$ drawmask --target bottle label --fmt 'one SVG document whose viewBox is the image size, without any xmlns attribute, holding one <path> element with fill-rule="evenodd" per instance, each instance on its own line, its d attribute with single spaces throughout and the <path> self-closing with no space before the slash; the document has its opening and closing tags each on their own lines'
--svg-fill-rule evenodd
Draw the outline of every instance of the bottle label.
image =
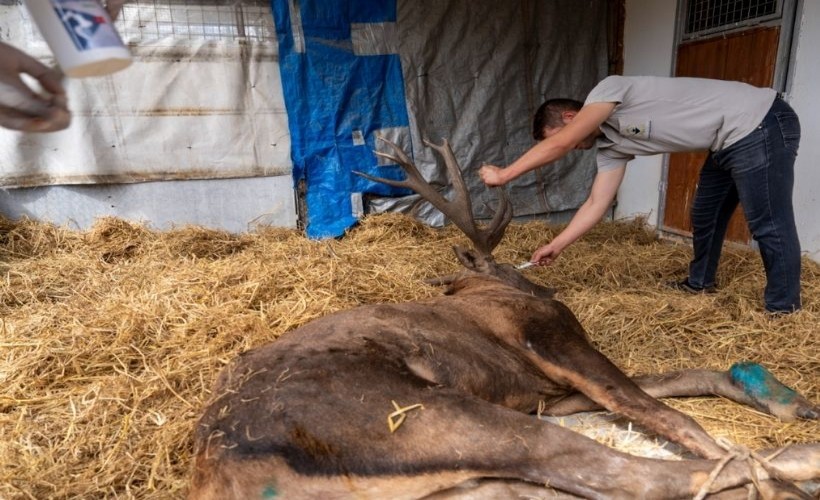
<svg viewBox="0 0 820 500">
<path fill-rule="evenodd" d="M 57 16 L 63 24 L 67 33 L 74 43 L 78 51 L 85 51 L 99 48 L 123 46 L 122 42 L 108 16 L 103 14 L 101 5 L 96 0 L 52 0 Z"/>
</svg>

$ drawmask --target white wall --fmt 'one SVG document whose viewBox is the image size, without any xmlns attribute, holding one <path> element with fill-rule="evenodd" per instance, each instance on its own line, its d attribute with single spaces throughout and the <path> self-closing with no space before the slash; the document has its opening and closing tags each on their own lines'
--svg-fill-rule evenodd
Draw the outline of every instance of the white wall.
<svg viewBox="0 0 820 500">
<path fill-rule="evenodd" d="M 791 80 L 791 84 L 788 88 L 788 98 L 800 117 L 802 133 L 800 149 L 796 165 L 795 193 L 794 204 L 798 229 L 803 250 L 814 260 L 820 262 L 820 219 L 817 215 L 820 211 L 820 164 L 820 125 L 820 60 L 816 52 L 820 46 L 820 3 L 816 0 L 803 0 L 802 15 L 798 19 L 797 28 L 799 35 Z"/>
<path fill-rule="evenodd" d="M 817 84 L 820 79 L 820 61 L 816 54 L 820 41 L 820 2 L 813 0 L 803 0 L 802 11 L 798 13 L 796 53 L 787 87 L 789 101 L 801 117 L 802 139 L 795 171 L 794 207 L 803 251 L 815 261 L 820 261 L 820 217 L 815 216 L 820 210 L 820 169 L 817 165 L 820 158 L 820 141 L 812 140 L 820 136 L 820 91 Z M 650 75 L 667 76 L 672 74 L 677 0 L 626 0 L 626 14 L 624 44 L 624 75 Z M 657 226 L 660 207 L 659 189 L 665 157 L 656 156 L 636 159 L 628 166 L 626 178 L 619 191 L 616 218 L 630 218 L 649 214 L 649 222 Z"/>
<path fill-rule="evenodd" d="M 674 46 L 674 32 L 676 8 L 676 0 L 627 0 L 624 36 L 624 75 L 633 75 L 670 76 Z M 646 216 L 648 223 L 654 226 L 658 225 L 660 190 L 665 155 L 658 155 L 649 157 L 638 157 L 629 164 L 624 181 L 618 193 L 618 203 L 615 213 L 615 218 L 632 218 L 638 216 Z"/>
</svg>

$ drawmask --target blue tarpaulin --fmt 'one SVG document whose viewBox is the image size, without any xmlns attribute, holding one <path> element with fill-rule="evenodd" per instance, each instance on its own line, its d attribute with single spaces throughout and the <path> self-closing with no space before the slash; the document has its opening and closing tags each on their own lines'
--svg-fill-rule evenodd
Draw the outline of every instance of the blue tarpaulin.
<svg viewBox="0 0 820 500">
<path fill-rule="evenodd" d="M 382 33 L 390 34 L 396 20 L 396 0 L 271 0 L 278 41 L 282 82 L 291 136 L 294 183 L 304 181 L 306 190 L 307 220 L 306 233 L 311 238 L 339 237 L 357 221 L 356 197 L 365 192 L 390 197 L 408 192 L 362 179 L 351 172 L 356 170 L 378 176 L 399 179 L 405 177 L 397 165 L 379 165 L 373 152 L 379 130 L 408 126 L 408 120 L 401 65 L 397 54 L 368 50 L 374 46 L 390 46 L 390 40 L 380 40 Z"/>
</svg>

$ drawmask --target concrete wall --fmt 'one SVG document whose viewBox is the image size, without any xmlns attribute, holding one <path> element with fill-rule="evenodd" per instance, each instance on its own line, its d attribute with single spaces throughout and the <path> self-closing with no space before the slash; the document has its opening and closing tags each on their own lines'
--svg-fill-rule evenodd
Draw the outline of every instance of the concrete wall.
<svg viewBox="0 0 820 500">
<path fill-rule="evenodd" d="M 801 117 L 802 139 L 796 167 L 794 203 L 803 251 L 814 260 L 820 261 L 820 219 L 816 215 L 820 210 L 820 198 L 818 194 L 820 183 L 820 142 L 812 139 L 820 136 L 820 92 L 816 83 L 820 80 L 820 62 L 815 53 L 820 44 L 820 1 L 803 1 L 798 13 L 796 48 L 787 87 L 787 98 Z M 626 0 L 626 15 L 624 45 L 624 74 L 668 76 L 672 74 L 677 0 Z M 665 156 L 638 158 L 629 165 L 626 178 L 619 192 L 615 218 L 630 218 L 647 215 L 650 223 L 657 226 L 660 208 L 660 193 Z"/>
<path fill-rule="evenodd" d="M 0 189 L 0 214 L 13 220 L 23 217 L 46 221 L 78 229 L 88 229 L 99 217 L 114 216 L 142 223 L 156 229 L 168 229 L 190 225 L 195 225 L 237 233 L 252 230 L 259 226 L 296 227 L 296 209 L 291 175 L 283 176 L 209 180 L 164 181 L 129 184 L 69 185 L 16 189 Z"/>
</svg>

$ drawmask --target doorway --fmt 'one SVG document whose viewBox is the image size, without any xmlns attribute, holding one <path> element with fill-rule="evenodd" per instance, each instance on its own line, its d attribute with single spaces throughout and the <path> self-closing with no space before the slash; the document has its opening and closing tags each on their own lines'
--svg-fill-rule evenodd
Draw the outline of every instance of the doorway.
<svg viewBox="0 0 820 500">
<path fill-rule="evenodd" d="M 786 88 L 797 0 L 680 0 L 678 8 L 678 32 L 674 75 L 740 81 L 761 87 L 772 87 L 783 93 Z M 707 156 L 706 152 L 669 154 L 662 205 L 661 230 L 673 234 L 690 237 L 692 233 L 690 214 L 701 166 Z M 729 223 L 726 240 L 751 245 L 751 238 L 742 211 L 739 206 Z"/>
</svg>

